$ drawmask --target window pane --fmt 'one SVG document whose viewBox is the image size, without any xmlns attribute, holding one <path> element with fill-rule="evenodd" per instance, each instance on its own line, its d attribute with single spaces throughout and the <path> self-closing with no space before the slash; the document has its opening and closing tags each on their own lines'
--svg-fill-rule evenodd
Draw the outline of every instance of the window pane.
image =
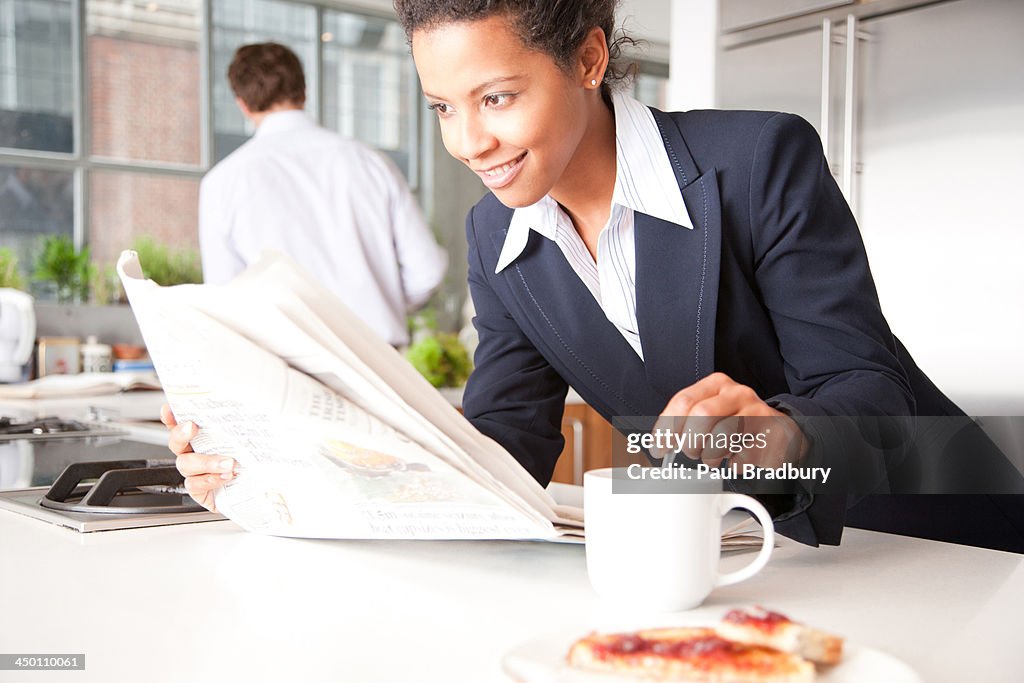
<svg viewBox="0 0 1024 683">
<path fill-rule="evenodd" d="M 90 226 L 89 243 L 94 262 L 105 265 L 113 265 L 122 250 L 130 248 L 136 237 L 148 235 L 158 242 L 176 248 L 187 248 L 198 251 L 198 179 L 150 174 L 99 171 L 90 173 L 90 195 L 89 212 Z"/>
<path fill-rule="evenodd" d="M 388 154 L 407 177 L 411 178 L 416 125 L 415 108 L 418 100 L 414 90 L 413 67 L 404 34 L 396 21 L 333 11 L 326 11 L 324 20 L 323 53 L 325 112 L 324 125 L 348 137 L 356 138 Z"/>
<path fill-rule="evenodd" d="M 11 248 L 17 257 L 23 276 L 31 273 L 34 260 L 41 248 L 41 243 L 46 235 L 63 234 L 72 238 L 74 217 L 74 183 L 72 171 L 54 171 L 21 166 L 0 165 L 0 247 Z"/>
<path fill-rule="evenodd" d="M 647 74 L 641 72 L 635 76 L 633 87 L 634 89 L 634 97 L 645 104 L 656 108 L 665 109 L 665 104 L 668 79 L 662 76 Z"/>
<path fill-rule="evenodd" d="M 71 18 L 71 0 L 0 0 L 0 147 L 73 153 L 73 100 Z"/>
<path fill-rule="evenodd" d="M 160 0 L 156 2 L 113 2 L 109 0 L 88 0 L 86 4 L 88 83 L 92 154 L 110 158 L 199 165 L 200 161 L 200 57 L 201 0 Z"/>
<path fill-rule="evenodd" d="M 316 10 L 312 7 L 270 0 L 225 0 L 213 4 L 213 73 L 212 77 L 214 133 L 214 161 L 221 160 L 245 141 L 254 130 L 237 108 L 234 97 L 227 80 L 227 70 L 236 49 L 244 44 L 272 41 L 287 45 L 299 56 L 305 71 L 307 92 L 306 111 L 315 115 L 317 108 L 317 83 L 313 69 L 316 59 L 318 40 L 316 33 Z"/>
</svg>

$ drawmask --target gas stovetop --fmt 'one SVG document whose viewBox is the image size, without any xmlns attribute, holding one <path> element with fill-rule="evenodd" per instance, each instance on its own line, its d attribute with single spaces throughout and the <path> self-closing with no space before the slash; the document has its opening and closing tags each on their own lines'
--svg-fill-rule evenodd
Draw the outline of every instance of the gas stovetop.
<svg viewBox="0 0 1024 683">
<path fill-rule="evenodd" d="M 9 441 L 13 439 L 33 439 L 77 437 L 89 435 L 94 436 L 123 434 L 122 431 L 106 424 L 61 418 L 53 416 L 28 419 L 20 419 L 3 416 L 0 420 L 0 441 Z"/>
<path fill-rule="evenodd" d="M 132 440 L 124 432 L 108 426 L 49 418 L 21 423 L 0 417 L 0 428 L 32 431 L 0 434 L 0 512 L 7 510 L 83 532 L 133 528 L 225 519 L 194 504 L 182 486 L 182 478 L 174 466 L 173 457 L 166 447 Z"/>
</svg>

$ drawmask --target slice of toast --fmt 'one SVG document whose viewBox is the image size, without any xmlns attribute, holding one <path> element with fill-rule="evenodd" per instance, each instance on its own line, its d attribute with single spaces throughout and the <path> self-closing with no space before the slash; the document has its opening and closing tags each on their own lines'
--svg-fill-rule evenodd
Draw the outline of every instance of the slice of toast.
<svg viewBox="0 0 1024 683">
<path fill-rule="evenodd" d="M 794 621 L 783 615 L 760 607 L 732 610 L 725 615 L 721 623 L 716 626 L 717 633 L 724 638 L 738 642 L 772 648 L 785 652 L 795 654 L 814 662 L 829 665 L 838 663 L 842 656 L 843 644 L 842 638 Z"/>
<path fill-rule="evenodd" d="M 732 642 L 721 637 L 712 628 L 662 628 L 642 630 L 630 633 L 606 634 L 592 633 L 573 644 L 567 656 L 568 663 L 575 668 L 591 671 L 615 673 L 657 681 L 685 681 L 693 683 L 810 683 L 814 681 L 815 671 L 813 664 L 795 655 L 760 646 Z"/>
</svg>

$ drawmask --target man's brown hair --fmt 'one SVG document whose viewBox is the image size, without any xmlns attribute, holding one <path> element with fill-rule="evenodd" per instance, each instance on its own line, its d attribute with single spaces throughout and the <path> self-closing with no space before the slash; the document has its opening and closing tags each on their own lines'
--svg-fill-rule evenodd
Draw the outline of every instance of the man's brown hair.
<svg viewBox="0 0 1024 683">
<path fill-rule="evenodd" d="M 305 102 L 305 80 L 302 65 L 296 54 L 286 46 L 276 43 L 268 42 L 245 45 L 238 48 L 228 69 L 228 79 L 233 92 L 242 100 L 251 112 L 262 112 L 280 103 L 291 103 L 301 107 Z"/>
</svg>

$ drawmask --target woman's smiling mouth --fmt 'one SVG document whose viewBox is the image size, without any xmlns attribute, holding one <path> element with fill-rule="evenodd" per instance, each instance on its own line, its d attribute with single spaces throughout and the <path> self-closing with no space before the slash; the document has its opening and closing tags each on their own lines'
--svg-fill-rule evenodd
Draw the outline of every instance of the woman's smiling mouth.
<svg viewBox="0 0 1024 683">
<path fill-rule="evenodd" d="M 527 152 L 524 152 L 513 161 L 484 170 L 476 170 L 476 172 L 486 186 L 492 190 L 504 187 L 512 182 L 523 165 Z"/>
</svg>

